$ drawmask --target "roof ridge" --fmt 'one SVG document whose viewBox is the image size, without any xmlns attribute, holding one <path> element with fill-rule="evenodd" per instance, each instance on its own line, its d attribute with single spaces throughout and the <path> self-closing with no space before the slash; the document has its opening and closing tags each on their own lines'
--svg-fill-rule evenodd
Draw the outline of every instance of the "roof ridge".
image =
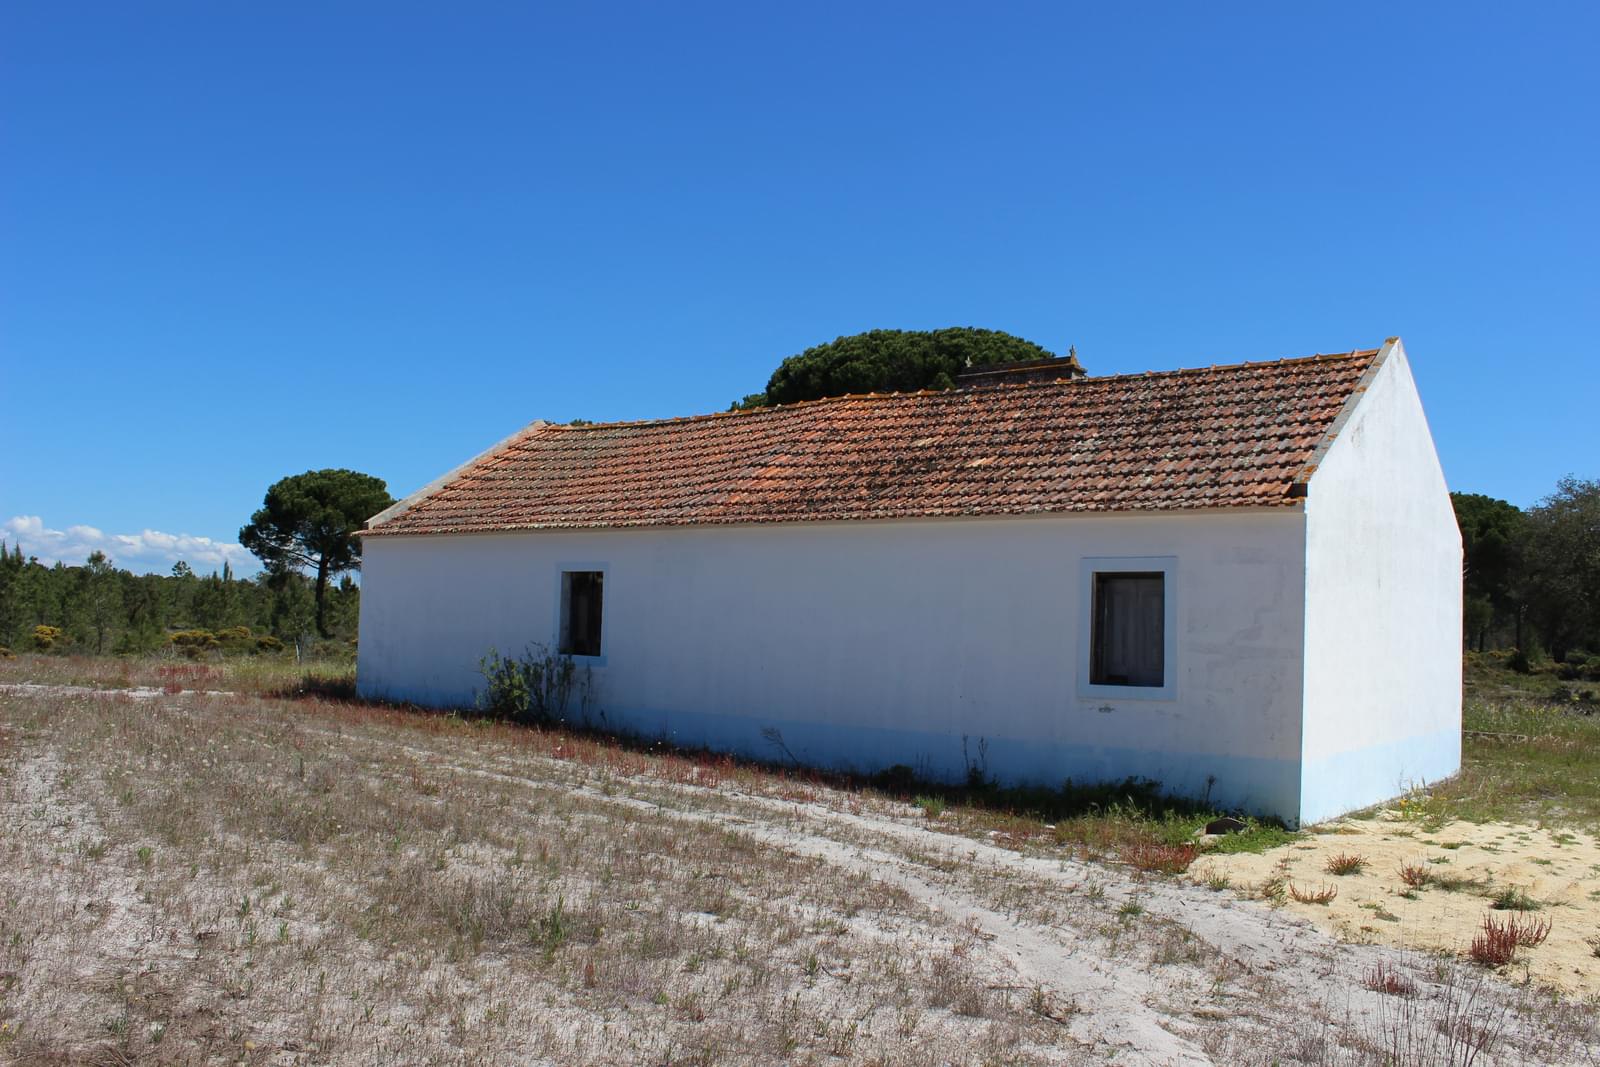
<svg viewBox="0 0 1600 1067">
<path fill-rule="evenodd" d="M 699 421 L 763 415 L 824 405 L 875 400 L 895 400 L 928 396 L 955 396 L 972 395 L 977 391 L 954 388 L 942 390 L 924 389 L 909 391 L 852 393 L 756 408 L 644 419 L 591 422 L 581 425 L 546 422 L 539 429 L 548 432 L 582 432 L 615 428 L 681 424 Z M 1044 379 L 996 384 L 981 391 L 1020 390 L 1067 385 L 1080 388 L 1087 383 L 1164 377 L 1335 360 L 1375 357 L 1381 349 L 1373 348 L 1258 361 L 1243 361 L 1227 364 L 1104 375 L 1090 375 L 1073 379 Z"/>
<path fill-rule="evenodd" d="M 984 389 L 853 394 L 760 410 L 569 427 L 536 423 L 416 495 L 369 527 L 367 534 L 417 535 L 541 529 L 810 522 L 1236 507 L 1304 507 L 1304 477 L 1325 444 L 1398 340 L 1381 349 L 1092 378 L 1017 383 Z"/>
</svg>

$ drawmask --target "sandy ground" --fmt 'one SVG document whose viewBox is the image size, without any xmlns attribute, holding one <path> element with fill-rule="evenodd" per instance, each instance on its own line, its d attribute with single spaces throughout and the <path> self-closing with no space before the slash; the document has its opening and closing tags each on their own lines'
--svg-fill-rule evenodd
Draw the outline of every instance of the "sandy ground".
<svg viewBox="0 0 1600 1067">
<path fill-rule="evenodd" d="M 1374 819 L 1346 820 L 1321 826 L 1301 841 L 1263 854 L 1211 855 L 1197 862 L 1191 873 L 1196 880 L 1225 877 L 1240 891 L 1249 894 L 1279 875 L 1306 894 L 1332 886 L 1338 895 L 1326 905 L 1286 899 L 1283 910 L 1310 920 L 1320 928 L 1345 940 L 1465 954 L 1487 915 L 1500 920 L 1512 915 L 1551 923 L 1547 942 L 1524 950 L 1502 971 L 1507 978 L 1543 984 L 1575 995 L 1600 995 L 1600 963 L 1593 941 L 1600 940 L 1600 841 L 1587 835 L 1515 824 L 1454 822 L 1426 829 L 1395 811 L 1383 811 Z M 1493 909 L 1495 896 L 1514 887 L 1539 906 L 1530 913 Z M 1361 872 L 1335 876 L 1326 868 L 1331 857 L 1343 855 L 1367 861 Z M 1417 890 L 1407 885 L 1399 873 L 1408 864 L 1428 871 L 1433 883 Z"/>
<path fill-rule="evenodd" d="M 1494 885 L 1516 883 L 1542 901 L 1558 928 L 1518 974 L 1500 977 L 1427 950 L 1426 916 L 1463 901 L 1474 925 L 1486 899 L 1428 888 L 1414 901 L 1398 898 L 1397 864 L 1421 856 L 1449 859 L 1435 868 L 1469 875 L 1468 859 L 1507 859 L 1538 832 L 1514 828 L 1424 834 L 1403 824 L 1360 823 L 1259 856 L 1206 859 L 1236 885 L 1267 880 L 1284 861 L 1295 884 L 1338 884 L 1339 896 L 1329 907 L 1271 906 L 1242 894 L 1072 858 L 1055 849 L 1024 852 L 932 828 L 914 805 L 819 787 L 801 801 L 726 782 L 712 787 L 541 757 L 510 744 L 327 717 L 303 706 L 146 690 L 112 696 L 121 715 L 199 727 L 230 721 L 229 742 L 337 759 L 342 773 L 380 776 L 403 766 L 418 785 L 470 808 L 492 805 L 508 825 L 562 797 L 580 813 L 571 826 L 590 826 L 608 836 L 668 823 L 695 831 L 691 841 L 737 840 L 805 875 L 781 897 L 871 883 L 907 902 L 897 910 L 853 910 L 830 917 L 855 955 L 808 978 L 794 971 L 790 997 L 836 988 L 841 999 L 866 982 L 870 946 L 891 946 L 907 967 L 936 951 L 959 959 L 977 980 L 1042 1018 L 1062 1036 L 1018 1046 L 1030 1063 L 1239 1064 L 1600 1064 L 1594 1005 L 1502 979 L 1524 977 L 1576 991 L 1583 964 L 1564 955 L 1592 923 L 1599 858 L 1594 840 L 1546 841 L 1552 862 L 1497 867 Z M 259 966 L 254 999 L 214 995 L 215 978 L 184 986 L 222 947 L 174 924 L 173 911 L 147 895 L 138 862 L 112 868 L 88 850 L 120 803 L 113 787 L 99 805 L 72 802 L 60 743 L 40 732 L 11 731 L 4 795 L 8 869 L 0 872 L 0 921 L 34 933 L 33 956 L 10 976 L 9 1024 L 79 1037 L 60 1017 L 62 974 L 85 1005 L 159 965 L 175 989 L 248 1038 L 249 1063 L 328 1063 L 291 1040 L 289 1007 L 271 1009 L 268 964 Z M 351 1062 L 395 1062 L 385 1049 L 409 1047 L 419 1062 L 482 1062 L 451 1039 L 372 1019 L 370 1008 L 349 1018 Z M 515 1057 L 524 1005 L 538 1005 L 530 1020 L 569 1018 L 572 1030 L 600 1025 L 592 1009 L 558 1011 L 571 989 L 523 975 L 498 1052 L 501 1062 L 647 1062 L 630 1056 Z M 610 1009 L 618 1048 L 632 1048 L 674 1017 L 642 996 Z M 928 1060 L 926 1051 L 980 1027 L 944 1009 L 926 1014 L 926 1040 L 909 1062 L 970 1062 L 959 1054 Z M 510 966 L 490 959 L 449 986 L 449 1002 L 471 1006 L 487 978 Z M 884 1009 L 867 1002 L 858 1050 L 807 1057 L 807 1062 L 891 1062 L 862 1053 Z M 1319 874 L 1327 852 L 1358 851 L 1372 863 L 1360 877 Z M 100 700 L 104 692 L 67 687 L 10 687 L 9 698 Z M 307 859 L 269 842 L 245 842 L 286 879 Z M 237 890 L 198 876 L 176 892 L 210 892 L 232 910 Z M 1396 997 L 1373 985 L 1380 967 L 1404 975 L 1412 993 Z M 374 968 L 403 966 L 399 958 L 364 962 L 350 949 L 353 983 Z M 1361 904 L 1415 907 L 1415 920 L 1385 920 Z M 360 893 L 322 863 L 328 892 Z M 300 941 L 242 953 L 294 958 Z M 1408 928 L 1408 936 L 1379 937 L 1390 926 Z M 703 1062 L 791 1062 L 775 1057 Z M 1479 1043 L 1486 1053 L 1471 1060 L 1464 1045 Z M 308 897 L 299 912 L 321 911 Z"/>
</svg>

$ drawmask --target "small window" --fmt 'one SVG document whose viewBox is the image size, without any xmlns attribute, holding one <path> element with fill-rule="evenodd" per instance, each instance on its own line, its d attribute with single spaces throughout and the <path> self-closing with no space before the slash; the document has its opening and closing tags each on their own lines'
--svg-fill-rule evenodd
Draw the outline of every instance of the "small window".
<svg viewBox="0 0 1600 1067">
<path fill-rule="evenodd" d="M 1102 685 L 1161 688 L 1165 683 L 1165 605 L 1164 574 L 1160 572 L 1096 572 L 1094 576 L 1092 637 L 1091 684 Z"/>
<path fill-rule="evenodd" d="M 563 571 L 562 576 L 561 625 L 559 650 L 562 654 L 581 656 L 597 656 L 601 654 L 603 584 L 604 573 L 599 571 Z"/>
</svg>

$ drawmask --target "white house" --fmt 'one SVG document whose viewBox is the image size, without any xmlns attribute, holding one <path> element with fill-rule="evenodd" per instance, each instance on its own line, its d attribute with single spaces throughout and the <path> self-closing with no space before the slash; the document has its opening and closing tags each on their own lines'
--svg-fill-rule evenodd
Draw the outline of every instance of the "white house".
<svg viewBox="0 0 1600 1067">
<path fill-rule="evenodd" d="M 371 520 L 364 541 L 358 684 L 363 695 L 441 706 L 470 706 L 482 684 L 479 657 L 545 643 L 593 667 L 595 705 L 610 726 L 688 744 L 869 772 L 902 763 L 930 776 L 960 778 L 971 760 L 1001 781 L 1053 784 L 1142 777 L 1225 806 L 1311 823 L 1382 800 L 1459 769 L 1461 548 L 1453 511 L 1402 345 L 1393 338 L 1375 351 L 1137 375 L 1086 377 L 1069 362 L 982 375 L 952 391 L 857 396 L 695 418 L 585 426 L 536 423 Z"/>
</svg>

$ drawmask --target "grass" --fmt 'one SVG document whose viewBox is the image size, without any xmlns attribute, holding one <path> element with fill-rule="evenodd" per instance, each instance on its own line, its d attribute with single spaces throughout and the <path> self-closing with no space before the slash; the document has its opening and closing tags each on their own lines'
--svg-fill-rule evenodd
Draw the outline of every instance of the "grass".
<svg viewBox="0 0 1600 1067">
<path fill-rule="evenodd" d="M 920 795 L 915 798 L 914 802 L 928 820 L 934 820 L 943 814 L 947 806 L 947 800 L 941 796 Z"/>
<path fill-rule="evenodd" d="M 1492 907 L 1497 910 L 1527 912 L 1540 909 L 1543 905 L 1530 896 L 1521 887 L 1509 886 L 1498 891 L 1492 899 Z"/>
<path fill-rule="evenodd" d="M 257 696 L 319 695 L 334 699 L 354 699 L 355 663 L 349 658 L 297 662 L 292 655 L 234 656 L 193 661 L 180 656 L 123 657 L 75 655 L 41 655 L 20 653 L 13 659 L 0 661 L 0 682 L 84 686 L 94 688 L 151 688 L 174 694 L 182 692 L 226 691 Z"/>
<path fill-rule="evenodd" d="M 1426 827 L 1436 827 L 1452 820 L 1521 822 L 1549 828 L 1600 834 L 1600 715 L 1593 704 L 1547 701 L 1516 691 L 1504 699 L 1469 698 L 1464 707 L 1463 767 L 1455 778 L 1412 792 L 1399 809 Z"/>
<path fill-rule="evenodd" d="M 846 1058 L 910 1065 L 946 1055 L 969 1061 L 1048 1062 L 1055 1025 L 986 985 L 965 929 L 949 928 L 893 883 L 821 869 L 817 861 L 712 823 L 678 820 L 614 787 L 630 773 L 694 786 L 736 778 L 767 796 L 814 800 L 795 778 L 666 753 L 651 756 L 587 738 L 310 698 L 192 696 L 146 699 L 72 695 L 0 696 L 0 796 L 10 826 L 0 859 L 0 971 L 21 984 L 0 1001 L 0 1059 L 34 1062 L 199 1063 L 313 1051 L 315 1062 L 760 1062 Z M 527 757 L 552 751 L 566 776 L 528 775 Z M 918 1020 L 908 1031 L 860 1024 L 882 1010 Z M 140 956 L 159 944 L 159 967 Z M 868 935 L 875 927 L 915 934 Z"/>
</svg>

